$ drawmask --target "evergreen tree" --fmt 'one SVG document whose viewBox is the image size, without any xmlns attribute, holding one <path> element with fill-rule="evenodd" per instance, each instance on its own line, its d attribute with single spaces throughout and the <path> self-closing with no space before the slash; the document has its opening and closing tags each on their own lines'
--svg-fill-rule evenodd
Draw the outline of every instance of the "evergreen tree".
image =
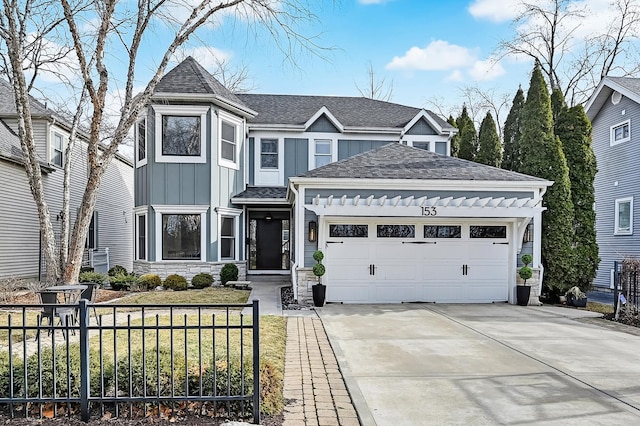
<svg viewBox="0 0 640 426">
<path fill-rule="evenodd" d="M 591 124 L 582 106 L 575 106 L 571 108 L 564 107 L 559 111 L 555 125 L 557 135 L 561 140 L 569 171 L 572 201 L 574 206 L 574 231 L 575 279 L 573 283 L 585 291 L 590 289 L 599 264 L 598 247 L 596 240 L 594 201 L 594 181 L 597 170 L 595 155 L 592 148 L 591 133 Z"/>
<path fill-rule="evenodd" d="M 521 112 L 525 102 L 523 90 L 520 86 L 514 97 L 510 111 L 505 121 L 503 130 L 504 144 L 504 149 L 503 160 L 500 166 L 504 169 L 515 171 L 520 171 L 520 164 L 519 143 L 521 134 L 520 129 L 520 120 Z"/>
<path fill-rule="evenodd" d="M 500 167 L 502 159 L 502 148 L 500 139 L 497 131 L 495 122 L 492 115 L 488 112 L 487 113 L 481 124 L 479 132 L 479 147 L 475 162 L 496 167 Z"/>
<path fill-rule="evenodd" d="M 549 180 L 554 182 L 544 196 L 543 205 L 548 209 L 543 212 L 542 229 L 542 261 L 544 268 L 544 286 L 553 296 L 563 293 L 571 282 L 567 280 L 575 274 L 573 255 L 573 219 L 574 215 L 569 177 L 569 172 L 560 141 L 554 134 L 550 96 L 538 63 L 533 70 L 527 98 L 523 107 L 520 122 L 521 136 L 520 140 L 521 172 Z"/>
<path fill-rule="evenodd" d="M 458 131 L 452 138 L 450 144 L 450 155 L 453 157 L 458 157 L 459 149 L 459 143 L 460 135 Z M 457 128 L 457 124 L 456 121 L 452 115 L 451 114 L 447 120 L 447 122 L 452 126 Z"/>
<path fill-rule="evenodd" d="M 554 122 L 554 132 L 557 136 L 557 129 L 556 125 L 560 114 L 567 109 L 567 106 L 561 88 L 555 87 L 552 91 L 551 96 L 551 100 L 552 118 Z"/>
<path fill-rule="evenodd" d="M 468 114 L 466 106 L 464 106 L 461 115 L 457 120 L 457 126 L 459 130 L 459 148 L 458 157 L 467 160 L 474 161 L 478 150 L 478 140 L 476 130 L 473 121 Z"/>
</svg>

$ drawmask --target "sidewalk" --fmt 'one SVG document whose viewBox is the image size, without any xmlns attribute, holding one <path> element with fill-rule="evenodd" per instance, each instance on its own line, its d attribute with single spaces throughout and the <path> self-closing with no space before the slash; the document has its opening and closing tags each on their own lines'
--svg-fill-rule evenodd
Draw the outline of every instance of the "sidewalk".
<svg viewBox="0 0 640 426">
<path fill-rule="evenodd" d="M 295 311 L 282 310 L 280 298 L 280 288 L 285 284 L 283 280 L 271 279 L 252 279 L 252 291 L 248 301 L 256 299 L 260 301 L 260 315 L 281 315 L 288 316 L 283 397 L 285 401 L 283 426 L 359 426 L 360 422 L 346 387 L 335 356 L 329 342 L 321 321 L 314 310 Z"/>
</svg>

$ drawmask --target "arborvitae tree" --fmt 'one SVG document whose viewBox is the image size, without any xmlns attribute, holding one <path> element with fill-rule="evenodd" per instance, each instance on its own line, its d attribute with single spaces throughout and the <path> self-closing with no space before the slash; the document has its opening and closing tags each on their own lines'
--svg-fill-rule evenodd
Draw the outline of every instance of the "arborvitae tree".
<svg viewBox="0 0 640 426">
<path fill-rule="evenodd" d="M 563 111 L 567 109 L 567 107 L 564 96 L 561 89 L 555 86 L 552 91 L 550 99 L 551 99 L 552 118 L 554 122 L 554 132 L 557 136 L 556 127 L 558 117 Z"/>
<path fill-rule="evenodd" d="M 458 131 L 452 138 L 450 144 L 450 155 L 454 157 L 458 157 L 459 149 L 459 143 L 460 135 Z M 447 122 L 452 126 L 457 128 L 457 124 L 456 121 L 452 115 L 451 114 L 447 120 Z"/>
<path fill-rule="evenodd" d="M 504 169 L 515 171 L 520 171 L 520 154 L 519 143 L 521 134 L 520 127 L 520 120 L 521 112 L 525 102 L 523 90 L 520 86 L 514 97 L 510 111 L 505 121 L 503 131 L 504 142 L 503 149 L 504 147 L 503 160 L 500 166 Z"/>
<path fill-rule="evenodd" d="M 492 115 L 488 112 L 487 113 L 481 124 L 479 132 L 479 149 L 475 161 L 479 163 L 496 167 L 500 167 L 502 159 L 502 148 L 499 136 L 498 135 L 495 122 Z"/>
<path fill-rule="evenodd" d="M 458 157 L 467 160 L 474 161 L 478 150 L 478 142 L 477 133 L 473 121 L 469 116 L 466 106 L 464 106 L 461 115 L 456 121 L 460 136 Z"/>
<path fill-rule="evenodd" d="M 543 212 L 542 229 L 542 261 L 544 268 L 544 285 L 551 295 L 557 296 L 566 290 L 575 271 L 573 257 L 573 208 L 568 168 L 559 138 L 554 135 L 550 96 L 539 65 L 535 64 L 526 101 L 523 108 L 520 122 L 521 136 L 520 142 L 521 172 L 555 182 L 544 195 L 543 205 L 548 209 Z"/>
<path fill-rule="evenodd" d="M 574 227 L 573 232 L 575 273 L 573 283 L 585 291 L 590 289 L 599 264 L 598 247 L 596 240 L 594 201 L 594 181 L 597 170 L 595 156 L 592 148 L 591 131 L 591 124 L 581 105 L 570 108 L 563 107 L 558 114 L 555 124 L 556 134 L 560 138 L 568 166 L 571 185 L 571 194 L 574 207 Z"/>
</svg>

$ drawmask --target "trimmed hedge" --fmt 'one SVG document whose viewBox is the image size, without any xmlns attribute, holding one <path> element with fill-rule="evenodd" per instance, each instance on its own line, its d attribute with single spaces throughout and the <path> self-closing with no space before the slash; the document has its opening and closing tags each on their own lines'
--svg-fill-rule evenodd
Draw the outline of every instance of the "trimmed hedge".
<svg viewBox="0 0 640 426">
<path fill-rule="evenodd" d="M 164 287 L 167 289 L 171 289 L 175 291 L 182 291 L 187 290 L 188 286 L 187 281 L 185 277 L 177 274 L 174 274 L 167 276 L 164 282 Z"/>
<path fill-rule="evenodd" d="M 90 282 L 100 284 L 101 286 L 105 284 L 108 280 L 108 276 L 100 273 L 92 272 L 83 272 L 79 274 L 78 281 L 81 283 L 86 282 Z"/>
<path fill-rule="evenodd" d="M 108 278 L 112 289 L 118 291 L 126 291 L 131 289 L 132 284 L 136 283 L 138 278 L 134 275 L 119 275 Z"/>
<path fill-rule="evenodd" d="M 148 290 L 153 289 L 157 287 L 162 285 L 162 281 L 159 275 L 150 273 L 148 274 L 144 274 L 139 277 L 137 281 L 140 287 Z"/>
<path fill-rule="evenodd" d="M 123 266 L 119 265 L 116 265 L 109 269 L 108 274 L 108 275 L 113 277 L 121 275 L 128 275 L 128 271 Z"/>
<path fill-rule="evenodd" d="M 220 272 L 220 279 L 222 285 L 226 285 L 228 281 L 234 281 L 238 280 L 238 269 L 236 265 L 231 263 L 228 263 L 223 266 Z"/>
<path fill-rule="evenodd" d="M 208 273 L 199 273 L 192 278 L 191 283 L 194 288 L 200 289 L 210 287 L 214 281 L 214 279 L 212 275 Z"/>
</svg>

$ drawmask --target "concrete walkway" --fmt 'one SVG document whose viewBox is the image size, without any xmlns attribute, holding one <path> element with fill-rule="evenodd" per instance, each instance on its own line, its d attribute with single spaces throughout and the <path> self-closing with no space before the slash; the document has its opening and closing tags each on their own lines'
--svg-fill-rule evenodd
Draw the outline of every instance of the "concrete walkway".
<svg viewBox="0 0 640 426">
<path fill-rule="evenodd" d="M 283 426 L 360 426 L 357 414 L 348 392 L 333 351 L 329 342 L 322 323 L 313 309 L 299 310 L 282 310 L 280 293 L 282 287 L 291 285 L 288 277 L 254 276 L 250 278 L 252 290 L 248 301 L 259 300 L 260 315 L 288 316 L 284 384 L 283 396 L 285 401 Z M 242 313 L 251 314 L 251 309 L 247 308 Z"/>
</svg>

